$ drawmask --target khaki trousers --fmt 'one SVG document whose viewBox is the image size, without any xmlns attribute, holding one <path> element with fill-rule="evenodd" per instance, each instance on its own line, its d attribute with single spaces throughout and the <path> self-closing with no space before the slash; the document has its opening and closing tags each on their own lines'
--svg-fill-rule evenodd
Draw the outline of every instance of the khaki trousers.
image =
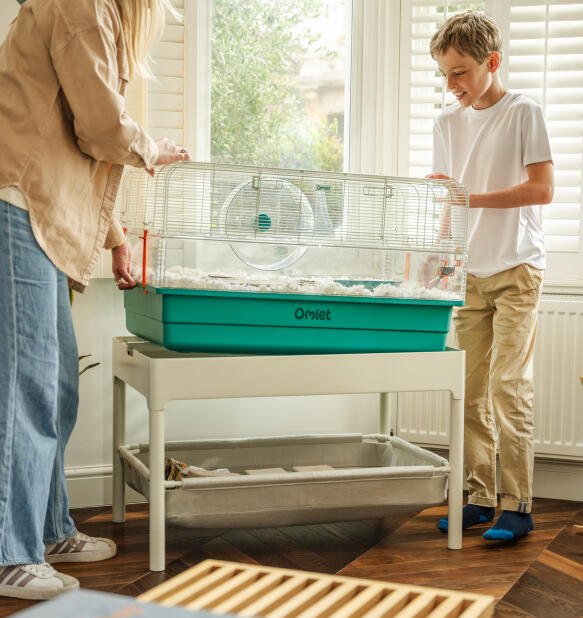
<svg viewBox="0 0 583 618">
<path fill-rule="evenodd" d="M 464 440 L 464 454 L 466 479 L 470 489 L 468 503 L 494 508 L 497 503 L 496 472 L 496 438 L 497 434 L 501 472 L 501 509 L 530 513 L 532 500 L 532 478 L 534 461 L 533 374 L 533 355 L 537 323 L 537 312 L 542 286 L 542 271 L 525 264 L 486 278 L 468 275 L 465 305 L 459 309 L 454 319 L 459 346 L 466 351 L 466 386 Z"/>
</svg>

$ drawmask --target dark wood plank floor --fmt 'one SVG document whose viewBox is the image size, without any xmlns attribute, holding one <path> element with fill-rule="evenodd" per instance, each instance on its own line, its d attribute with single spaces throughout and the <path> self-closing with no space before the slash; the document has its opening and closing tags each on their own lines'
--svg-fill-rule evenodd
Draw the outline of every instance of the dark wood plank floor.
<svg viewBox="0 0 583 618">
<path fill-rule="evenodd" d="M 119 553 L 114 559 L 100 563 L 57 565 L 60 570 L 78 578 L 84 588 L 135 596 L 207 558 L 221 559 L 390 581 L 486 593 L 499 599 L 496 616 L 546 616 L 553 618 L 583 615 L 583 535 L 572 536 L 572 523 L 583 524 L 583 507 L 581 503 L 553 500 L 535 500 L 535 530 L 525 539 L 516 544 L 492 545 L 481 540 L 482 528 L 467 531 L 464 536 L 464 548 L 459 551 L 447 550 L 447 537 L 436 529 L 436 520 L 446 513 L 446 506 L 381 520 L 279 528 L 200 532 L 167 526 L 167 570 L 161 574 L 148 571 L 148 514 L 146 505 L 130 506 L 125 524 L 112 524 L 110 508 L 77 509 L 73 514 L 79 529 L 93 536 L 108 536 L 118 543 Z M 0 618 L 10 615 L 32 604 L 0 597 Z"/>
</svg>

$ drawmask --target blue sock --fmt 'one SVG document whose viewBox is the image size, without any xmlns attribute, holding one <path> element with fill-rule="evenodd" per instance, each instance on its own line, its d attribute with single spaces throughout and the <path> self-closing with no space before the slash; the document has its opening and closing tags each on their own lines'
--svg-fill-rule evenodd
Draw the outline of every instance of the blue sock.
<svg viewBox="0 0 583 618">
<path fill-rule="evenodd" d="M 487 507 L 471 504 L 467 504 L 462 511 L 462 529 L 465 529 L 476 524 L 488 522 L 493 520 L 495 512 L 494 507 Z M 448 532 L 448 518 L 443 518 L 438 521 L 438 528 L 444 532 Z"/>
<path fill-rule="evenodd" d="M 534 523 L 530 513 L 521 513 L 514 511 L 504 510 L 492 528 L 488 530 L 483 534 L 483 538 L 487 540 L 516 540 L 528 534 L 534 528 Z"/>
</svg>

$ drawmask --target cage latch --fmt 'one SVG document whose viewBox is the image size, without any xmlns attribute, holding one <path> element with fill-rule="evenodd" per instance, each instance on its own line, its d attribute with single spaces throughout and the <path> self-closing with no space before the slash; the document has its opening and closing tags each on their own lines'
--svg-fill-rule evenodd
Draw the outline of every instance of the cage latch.
<svg viewBox="0 0 583 618">
<path fill-rule="evenodd" d="M 143 240 L 142 263 L 142 283 L 144 295 L 148 293 L 146 289 L 146 280 L 147 258 L 147 229 L 144 229 L 143 236 L 138 237 Z"/>
</svg>

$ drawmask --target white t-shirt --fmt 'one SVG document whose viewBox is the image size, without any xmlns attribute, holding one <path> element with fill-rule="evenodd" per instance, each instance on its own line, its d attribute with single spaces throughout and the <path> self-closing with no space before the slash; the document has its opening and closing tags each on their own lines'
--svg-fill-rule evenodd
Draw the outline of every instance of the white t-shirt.
<svg viewBox="0 0 583 618">
<path fill-rule="evenodd" d="M 434 124 L 433 171 L 455 178 L 464 185 L 469 193 L 481 193 L 506 189 L 524 183 L 528 178 L 525 167 L 530 164 L 552 160 L 548 136 L 541 108 L 535 102 L 521 94 L 508 92 L 493 106 L 480 110 L 461 106 L 457 103 L 445 109 Z M 487 277 L 522 264 L 528 264 L 538 269 L 544 269 L 546 265 L 543 233 L 538 214 L 538 206 L 510 208 L 473 208 L 469 210 L 468 231 L 468 272 L 479 277 Z"/>
</svg>

